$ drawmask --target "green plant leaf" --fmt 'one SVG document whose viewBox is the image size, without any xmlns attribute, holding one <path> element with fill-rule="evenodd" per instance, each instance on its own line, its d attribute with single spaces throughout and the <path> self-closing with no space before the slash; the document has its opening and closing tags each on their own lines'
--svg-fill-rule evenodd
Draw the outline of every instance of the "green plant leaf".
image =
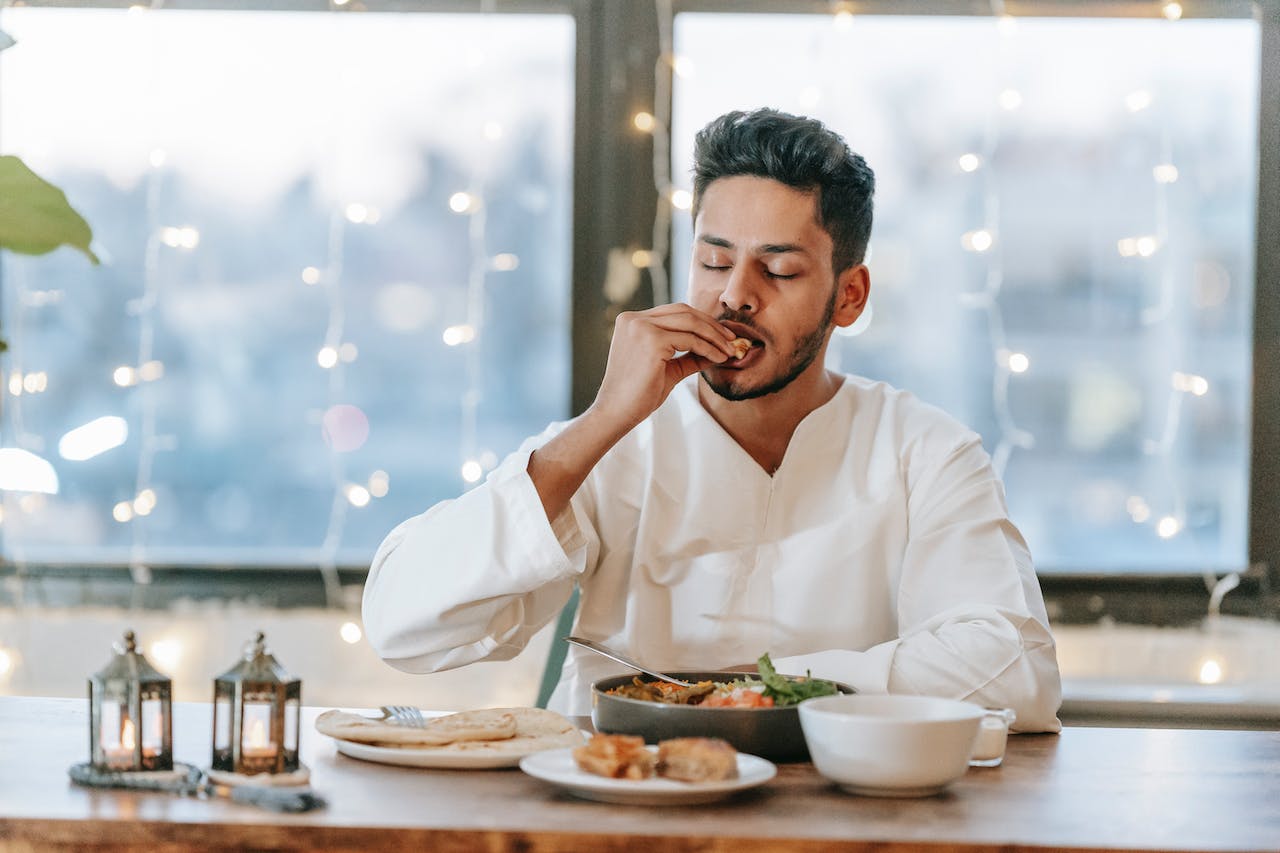
<svg viewBox="0 0 1280 853">
<path fill-rule="evenodd" d="M 87 222 L 71 207 L 62 191 L 35 174 L 17 156 L 0 156 L 0 247 L 24 254 L 40 255 L 50 252 L 62 245 L 69 245 L 81 251 L 96 265 L 100 261 L 90 249 L 92 232 Z"/>
</svg>

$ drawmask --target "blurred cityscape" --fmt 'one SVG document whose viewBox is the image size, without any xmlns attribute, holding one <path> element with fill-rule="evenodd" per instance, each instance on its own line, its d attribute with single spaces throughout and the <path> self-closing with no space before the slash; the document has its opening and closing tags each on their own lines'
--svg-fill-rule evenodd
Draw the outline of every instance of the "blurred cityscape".
<svg viewBox="0 0 1280 853">
<path fill-rule="evenodd" d="M 0 445 L 25 448 L 53 462 L 61 484 L 57 495 L 4 493 L 2 559 L 18 562 L 217 565 L 364 564 L 393 525 L 466 488 L 527 436 L 568 415 L 574 29 L 567 16 L 361 15 L 335 30 L 330 16 L 280 13 L 5 8 L 0 23 L 20 41 L 2 57 L 0 145 L 61 186 L 92 225 L 107 263 L 95 269 L 74 253 L 2 258 L 4 334 L 11 342 Z M 767 105 L 819 117 L 844 134 L 878 173 L 877 218 L 872 244 L 873 318 L 831 348 L 831 366 L 905 387 L 977 429 L 1004 475 L 1011 509 L 1042 572 L 1193 572 L 1242 568 L 1246 550 L 1259 38 L 1255 22 L 858 17 L 847 28 L 827 16 L 682 14 L 675 21 L 677 64 L 672 122 L 673 183 L 687 189 L 693 133 L 721 111 Z M 59 456 L 60 437 L 105 415 L 129 425 L 125 442 L 81 462 Z M 689 219 L 676 215 L 674 282 L 679 297 L 688 260 Z M 234 59 L 201 55 L 220 33 L 242 45 Z M 148 360 L 163 365 L 158 379 L 136 378 Z M 92 80 L 55 71 L 92 68 Z"/>
</svg>

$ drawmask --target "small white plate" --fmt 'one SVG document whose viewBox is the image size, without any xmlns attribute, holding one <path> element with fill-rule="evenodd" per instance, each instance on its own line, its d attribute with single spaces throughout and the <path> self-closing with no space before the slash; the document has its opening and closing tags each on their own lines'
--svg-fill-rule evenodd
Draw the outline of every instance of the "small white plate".
<svg viewBox="0 0 1280 853">
<path fill-rule="evenodd" d="M 739 753 L 737 757 L 739 775 L 737 779 L 692 783 L 657 777 L 644 780 L 612 779 L 585 772 L 578 767 L 572 756 L 572 749 L 566 748 L 537 753 L 521 760 L 518 765 L 527 774 L 562 787 L 575 796 L 601 802 L 636 805 L 679 805 L 707 803 L 723 799 L 739 791 L 761 785 L 773 778 L 777 772 L 774 764 L 757 756 Z"/>
<path fill-rule="evenodd" d="M 354 758 L 379 763 L 411 767 L 443 769 L 490 769 L 516 767 L 522 759 L 540 752 L 537 748 L 525 752 L 515 751 L 445 751 L 440 748 L 391 747 L 372 745 L 337 739 L 333 740 L 339 753 Z"/>
</svg>

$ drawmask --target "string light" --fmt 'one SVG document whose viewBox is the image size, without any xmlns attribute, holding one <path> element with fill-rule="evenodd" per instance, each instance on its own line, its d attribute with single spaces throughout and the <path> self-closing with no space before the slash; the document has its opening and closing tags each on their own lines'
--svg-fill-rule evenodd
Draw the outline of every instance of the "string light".
<svg viewBox="0 0 1280 853">
<path fill-rule="evenodd" d="M 1182 16 L 1183 12 L 1183 8 L 1181 4 L 1177 2 L 1167 2 L 1162 8 L 1162 12 L 1166 19 L 1173 21 L 1179 20 Z"/>
<path fill-rule="evenodd" d="M 852 4 L 848 2 L 837 2 L 833 4 L 832 23 L 834 27 L 838 30 L 847 32 L 852 29 L 853 23 L 853 13 Z"/>
<path fill-rule="evenodd" d="M 492 258 L 490 265 L 490 270 L 501 272 L 513 271 L 517 269 L 519 265 L 519 258 L 515 254 L 509 253 L 500 253 Z"/>
<path fill-rule="evenodd" d="M 340 637 L 349 644 L 355 644 L 361 641 L 363 635 L 362 630 L 355 622 L 348 621 L 343 623 L 339 630 Z"/>
<path fill-rule="evenodd" d="M 63 458 L 72 461 L 85 461 L 123 444 L 128 438 L 128 424 L 124 419 L 116 416 L 104 416 L 95 419 L 64 434 L 58 444 L 59 455 Z"/>
<path fill-rule="evenodd" d="M 467 459 L 461 467 L 461 475 L 467 483 L 475 483 L 479 481 L 483 475 L 483 469 L 479 461 L 472 459 Z"/>
<path fill-rule="evenodd" d="M 970 174 L 980 168 L 982 161 L 980 157 L 974 153 L 970 152 L 961 155 L 957 160 L 957 164 L 962 171 Z"/>
<path fill-rule="evenodd" d="M 7 679 L 11 674 L 15 668 L 15 654 L 6 648 L 0 647 L 0 679 Z"/>
<path fill-rule="evenodd" d="M 321 273 L 319 269 L 313 266 L 306 266 L 301 273 L 301 278 L 304 283 L 312 286 L 318 284 L 321 279 Z"/>
<path fill-rule="evenodd" d="M 632 122 L 635 128 L 641 132 L 650 133 L 654 131 L 657 125 L 654 115 L 646 111 L 641 111 L 634 114 Z"/>
<path fill-rule="evenodd" d="M 385 471 L 377 470 L 370 475 L 368 482 L 367 489 L 373 497 L 383 497 L 389 492 L 389 476 Z"/>
<path fill-rule="evenodd" d="M 473 341 L 476 336 L 476 330 L 471 324 L 459 324 L 447 327 L 442 334 L 443 343 L 451 347 L 456 346 Z"/>
<path fill-rule="evenodd" d="M 1224 673 L 1221 661 L 1215 658 L 1207 658 L 1202 662 L 1198 672 L 1197 679 L 1202 684 L 1209 685 L 1216 684 L 1222 681 Z"/>
</svg>

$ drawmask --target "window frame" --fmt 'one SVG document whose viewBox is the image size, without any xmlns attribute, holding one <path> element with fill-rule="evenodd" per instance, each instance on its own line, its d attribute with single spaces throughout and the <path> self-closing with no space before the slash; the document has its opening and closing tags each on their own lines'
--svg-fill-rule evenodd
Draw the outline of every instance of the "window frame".
<svg viewBox="0 0 1280 853">
<path fill-rule="evenodd" d="M 543 13 L 572 15 L 575 26 L 575 90 L 572 193 L 570 414 L 580 414 L 592 401 L 604 371 L 614 319 L 620 312 L 654 305 L 654 281 L 642 270 L 641 283 L 626 303 L 611 303 L 602 291 L 610 248 L 648 248 L 653 242 L 654 217 L 660 198 L 655 182 L 654 143 L 671 147 L 669 124 L 653 135 L 635 131 L 630 118 L 641 109 L 671 115 L 672 68 L 662 57 L 663 27 L 681 13 L 786 14 L 829 15 L 838 6 L 858 15 L 904 14 L 902 4 L 887 0 L 859 0 L 837 4 L 826 0 L 463 0 L 358 0 L 339 8 L 324 0 L 268 0 L 252 5 L 265 10 L 351 14 L 361 11 L 416 13 Z M 1248 566 L 1237 589 L 1222 602 L 1222 612 L 1274 617 L 1280 610 L 1280 528 L 1268 522 L 1280 516 L 1280 419 L 1268 415 L 1280 411 L 1280 302 L 1267 298 L 1280 282 L 1280 240 L 1263 237 L 1280 233 L 1280 0 L 1182 0 L 1183 18 L 1254 18 L 1260 27 L 1258 168 L 1249 493 Z M 1128 622 L 1183 624 L 1204 617 L 1210 594 L 1202 577 L 1183 574 L 1081 574 L 1039 577 L 1055 622 L 1092 622 L 1108 616 Z M 1152 0 L 918 0 L 909 14 L 989 17 L 996 8 L 1018 17 L 1159 17 L 1161 4 Z M 0 561 L 0 578 L 38 579 L 52 589 L 84 589 L 86 585 L 130 585 L 129 567 L 22 566 Z M 223 597 L 243 584 L 224 585 L 228 572 L 183 566 L 151 566 L 153 582 L 145 598 L 159 603 L 173 595 Z M 235 566 L 245 579 L 269 576 L 281 587 L 283 606 L 311 603 L 320 580 L 314 566 L 269 567 Z M 29 7 L 128 8 L 128 0 L 26 0 Z M 165 0 L 164 9 L 245 9 L 245 4 L 228 0 Z M 368 567 L 344 565 L 338 569 L 344 583 L 358 584 Z M 669 253 L 664 262 L 668 281 L 671 274 Z"/>
</svg>

